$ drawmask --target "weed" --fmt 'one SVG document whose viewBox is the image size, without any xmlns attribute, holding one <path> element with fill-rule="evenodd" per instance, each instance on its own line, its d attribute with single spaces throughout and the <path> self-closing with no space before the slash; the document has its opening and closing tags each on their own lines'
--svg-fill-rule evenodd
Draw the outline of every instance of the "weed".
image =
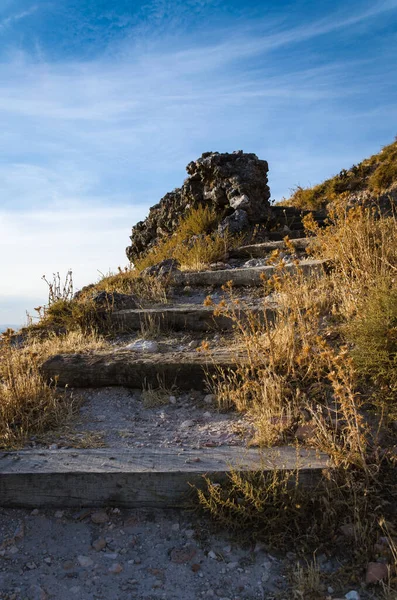
<svg viewBox="0 0 397 600">
<path fill-rule="evenodd" d="M 348 197 L 352 192 L 367 191 L 374 194 L 382 194 L 397 181 L 397 140 L 382 149 L 378 154 L 366 159 L 357 165 L 353 165 L 349 170 L 343 170 L 337 175 L 316 186 L 305 188 L 297 186 L 290 198 L 282 201 L 281 204 L 307 210 L 316 210 L 335 203 L 345 204 Z"/>
<path fill-rule="evenodd" d="M 96 337 L 75 333 L 71 333 L 63 336 L 50 335 L 41 340 L 33 336 L 25 340 L 22 347 L 14 346 L 9 336 L 1 336 L 0 344 L 0 447 L 20 447 L 30 435 L 43 433 L 58 427 L 66 421 L 73 415 L 76 408 L 76 403 L 73 397 L 67 390 L 60 392 L 56 388 L 56 381 L 48 382 L 41 375 L 40 366 L 47 357 L 62 352 L 71 352 L 103 347 L 103 342 Z"/>
<path fill-rule="evenodd" d="M 142 396 L 143 406 L 146 408 L 153 408 L 164 405 L 168 405 L 170 396 L 175 395 L 175 390 L 170 389 L 165 386 L 163 382 L 159 378 L 159 384 L 157 388 L 153 388 L 150 384 L 145 383 L 143 388 L 141 398 Z"/>
<path fill-rule="evenodd" d="M 227 234 L 221 235 L 213 230 L 218 221 L 215 211 L 206 206 L 201 206 L 191 210 L 179 224 L 176 230 L 172 235 L 165 237 L 148 251 L 145 256 L 136 261 L 135 266 L 138 272 L 165 259 L 172 258 L 176 259 L 184 270 L 192 269 L 199 270 L 206 268 L 211 263 L 224 259 L 228 249 L 234 247 L 240 243 L 240 237 Z"/>
<path fill-rule="evenodd" d="M 257 441 L 264 445 L 296 441 L 299 425 L 306 425 L 312 432 L 305 444 L 327 453 L 331 458 L 333 466 L 309 493 L 299 490 L 299 468 L 295 473 L 278 471 L 244 475 L 235 470 L 223 487 L 207 481 L 207 489 L 199 494 L 202 506 L 221 522 L 252 537 L 260 537 L 270 544 L 282 547 L 293 544 L 306 549 L 339 545 L 350 552 L 351 561 L 361 565 L 373 557 L 381 516 L 390 512 L 390 500 L 396 492 L 393 450 L 380 447 L 380 435 L 390 399 L 379 393 L 385 384 L 390 392 L 395 381 L 395 266 L 397 262 L 397 230 L 395 218 L 361 207 L 348 211 L 338 207 L 333 214 L 328 229 L 320 230 L 307 221 L 317 235 L 311 248 L 316 257 L 332 261 L 332 271 L 305 280 L 300 271 L 292 275 L 280 265 L 272 278 L 264 283 L 265 307 L 267 294 L 276 292 L 279 300 L 278 313 L 274 321 L 269 322 L 253 317 L 241 319 L 241 305 L 234 302 L 233 289 L 229 289 L 229 300 L 214 309 L 234 320 L 236 341 L 241 359 L 236 370 L 220 372 L 213 382 L 213 390 L 222 406 L 232 406 L 241 411 L 250 413 L 257 429 Z M 349 540 L 339 531 L 342 524 L 350 531 Z M 364 379 L 372 381 L 370 387 L 362 385 Z M 374 404 L 374 395 L 378 395 L 378 404 Z"/>
<path fill-rule="evenodd" d="M 308 561 L 305 567 L 298 562 L 292 574 L 293 596 L 296 600 L 309 600 L 311 599 L 316 600 L 321 596 L 321 592 L 323 592 L 323 587 L 321 580 L 319 567 L 315 558 L 309 562 Z"/>
</svg>

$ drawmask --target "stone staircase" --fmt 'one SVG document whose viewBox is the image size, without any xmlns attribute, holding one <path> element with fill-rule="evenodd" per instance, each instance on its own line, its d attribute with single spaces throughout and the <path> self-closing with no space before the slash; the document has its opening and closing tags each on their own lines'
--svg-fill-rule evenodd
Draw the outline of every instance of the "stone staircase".
<svg viewBox="0 0 397 600">
<path fill-rule="evenodd" d="M 328 458 L 308 450 L 284 447 L 264 451 L 246 446 L 224 446 L 213 448 L 147 448 L 31 449 L 0 454 L 0 506 L 130 506 L 180 507 L 190 501 L 191 484 L 202 486 L 204 473 L 215 481 L 223 482 L 232 468 L 245 472 L 278 468 L 300 470 L 300 483 L 308 484 L 320 476 L 323 469 L 328 466 Z M 248 308 L 241 311 L 241 318 L 248 318 L 250 312 L 269 323 L 273 321 L 278 309 L 274 302 L 267 305 L 255 299 L 255 292 L 266 278 L 273 276 L 276 266 L 240 267 L 177 274 L 170 284 L 174 290 L 169 302 L 163 305 L 116 311 L 112 315 L 113 322 L 120 334 L 136 337 L 147 322 L 154 323 L 158 335 L 167 337 L 182 332 L 188 336 L 222 334 L 224 339 L 219 338 L 210 354 L 193 349 L 188 344 L 181 348 L 164 348 L 160 345 L 152 352 L 135 352 L 122 340 L 115 349 L 93 353 L 55 355 L 45 362 L 42 369 L 48 379 L 77 390 L 119 386 L 135 389 L 163 387 L 188 392 L 192 390 L 206 392 L 208 377 L 222 369 L 233 369 L 243 358 L 237 348 L 230 348 L 233 320 L 228 317 L 214 315 L 214 306 L 204 306 L 202 300 L 208 293 L 218 298 L 223 296 L 222 286 L 231 280 Z M 294 245 L 301 263 L 291 262 L 286 268 L 290 273 L 300 269 L 305 277 L 316 276 L 324 270 L 326 264 L 301 256 L 308 244 L 308 239 L 296 238 Z M 232 253 L 235 259 L 264 258 L 275 249 L 283 249 L 283 242 L 278 240 L 242 247 Z M 186 301 L 186 286 L 192 296 Z"/>
</svg>

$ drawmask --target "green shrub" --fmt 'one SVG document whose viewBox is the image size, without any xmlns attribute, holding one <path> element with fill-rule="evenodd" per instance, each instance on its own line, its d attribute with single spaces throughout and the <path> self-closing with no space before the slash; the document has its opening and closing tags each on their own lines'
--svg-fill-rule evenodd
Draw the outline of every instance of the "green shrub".
<svg viewBox="0 0 397 600">
<path fill-rule="evenodd" d="M 391 281 L 385 280 L 379 283 L 374 280 L 372 289 L 368 293 L 360 308 L 359 312 L 346 329 L 348 340 L 354 344 L 352 355 L 358 373 L 370 379 L 374 384 L 378 385 L 397 402 L 397 289 Z"/>
</svg>

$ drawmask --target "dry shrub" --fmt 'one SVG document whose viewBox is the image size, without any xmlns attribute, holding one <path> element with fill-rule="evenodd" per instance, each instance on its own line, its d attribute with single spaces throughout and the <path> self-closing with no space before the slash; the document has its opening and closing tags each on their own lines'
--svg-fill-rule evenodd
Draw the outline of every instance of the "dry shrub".
<svg viewBox="0 0 397 600">
<path fill-rule="evenodd" d="M 397 286 L 393 287 L 393 282 L 384 279 L 379 282 L 374 281 L 366 296 L 360 304 L 360 309 L 355 316 L 347 325 L 345 329 L 346 336 L 353 344 L 352 355 L 357 371 L 364 377 L 368 378 L 375 387 L 377 393 L 381 392 L 383 398 L 387 398 L 389 407 L 397 409 Z"/>
<path fill-rule="evenodd" d="M 382 194 L 397 183 L 397 140 L 382 149 L 378 154 L 374 155 L 358 164 L 353 166 L 348 170 L 343 170 L 335 176 L 315 186 L 306 188 L 299 186 L 294 190 L 291 197 L 282 201 L 281 204 L 307 210 L 317 210 L 336 202 L 345 202 L 349 195 L 355 192 L 366 191 L 376 194 Z"/>
<path fill-rule="evenodd" d="M 394 467 L 395 459 L 393 449 L 380 446 L 383 412 L 373 401 L 373 394 L 379 391 L 385 373 L 395 372 L 395 272 L 397 261 L 397 236 L 396 219 L 362 208 L 340 211 L 326 231 L 319 231 L 313 245 L 315 256 L 332 261 L 332 271 L 307 280 L 301 275 L 284 272 L 281 265 L 273 278 L 264 284 L 264 296 L 275 292 L 279 301 L 279 311 L 274 322 L 268 323 L 256 318 L 243 319 L 231 292 L 231 299 L 217 309 L 234 320 L 237 341 L 240 347 L 240 363 L 236 371 L 220 373 L 212 382 L 221 406 L 233 406 L 252 415 L 257 428 L 259 442 L 268 445 L 292 440 L 294 431 L 299 423 L 309 425 L 313 433 L 305 443 L 328 454 L 334 466 L 309 493 L 293 484 L 299 476 L 299 469 L 293 474 L 280 472 L 243 475 L 235 471 L 221 488 L 207 481 L 207 490 L 199 495 L 202 505 L 223 523 L 279 546 L 294 542 L 312 547 L 339 545 L 353 556 L 352 560 L 360 562 L 374 557 L 374 545 L 379 534 L 379 521 L 383 514 L 393 520 L 390 501 L 397 489 Z M 383 363 L 368 362 L 374 345 Z M 345 524 L 352 533 L 348 540 L 338 529 Z M 362 385 L 363 378 L 370 376 L 371 388 Z"/>
<path fill-rule="evenodd" d="M 96 292 L 104 291 L 110 294 L 114 292 L 133 295 L 142 306 L 154 303 L 167 303 L 167 289 L 169 282 L 167 277 L 141 276 L 138 269 L 129 268 L 121 269 L 120 267 L 118 273 L 110 273 L 102 277 L 94 286 L 90 286 L 86 293 L 91 296 Z"/>
<path fill-rule="evenodd" d="M 197 208 L 191 209 L 180 223 L 173 234 L 166 236 L 154 246 L 142 257 L 135 262 L 135 266 L 138 271 L 158 263 L 165 259 L 174 258 L 179 262 L 183 270 L 202 270 L 212 263 L 224 259 L 228 249 L 239 244 L 241 240 L 238 236 L 232 236 L 226 233 L 222 235 L 213 231 L 219 220 L 214 209 L 207 206 L 200 206 Z"/>
<path fill-rule="evenodd" d="M 321 581 L 320 569 L 315 559 L 307 563 L 305 567 L 298 563 L 295 568 L 292 574 L 293 594 L 293 598 L 296 600 L 318 600 L 324 591 L 324 587 Z"/>
<path fill-rule="evenodd" d="M 73 397 L 67 391 L 61 392 L 56 389 L 56 382 L 47 382 L 41 375 L 40 366 L 45 359 L 52 355 L 64 352 L 76 352 L 102 348 L 104 344 L 99 338 L 75 332 L 60 336 L 53 334 L 41 340 L 34 336 L 24 341 L 22 346 L 16 345 L 10 332 L 0 338 L 0 447 L 7 448 L 21 446 L 30 435 L 43 433 L 56 428 L 70 418 L 76 407 Z"/>
</svg>

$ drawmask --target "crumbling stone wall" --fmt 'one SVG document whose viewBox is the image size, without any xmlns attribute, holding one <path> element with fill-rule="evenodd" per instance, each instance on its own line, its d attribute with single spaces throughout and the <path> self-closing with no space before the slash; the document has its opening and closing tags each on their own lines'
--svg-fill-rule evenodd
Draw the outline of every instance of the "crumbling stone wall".
<svg viewBox="0 0 397 600">
<path fill-rule="evenodd" d="M 267 177 L 268 163 L 260 159 L 254 154 L 238 151 L 231 153 L 206 152 L 199 159 L 188 164 L 186 169 L 188 176 L 182 187 L 166 194 L 159 202 L 151 208 L 148 217 L 143 221 L 136 224 L 132 229 L 131 244 L 126 250 L 127 256 L 132 262 L 146 251 L 164 236 L 174 232 L 181 218 L 190 208 L 195 208 L 201 204 L 211 204 L 219 214 L 220 220 L 219 231 L 228 230 L 233 233 L 242 231 L 256 224 L 266 221 L 270 214 L 270 194 Z"/>
</svg>

